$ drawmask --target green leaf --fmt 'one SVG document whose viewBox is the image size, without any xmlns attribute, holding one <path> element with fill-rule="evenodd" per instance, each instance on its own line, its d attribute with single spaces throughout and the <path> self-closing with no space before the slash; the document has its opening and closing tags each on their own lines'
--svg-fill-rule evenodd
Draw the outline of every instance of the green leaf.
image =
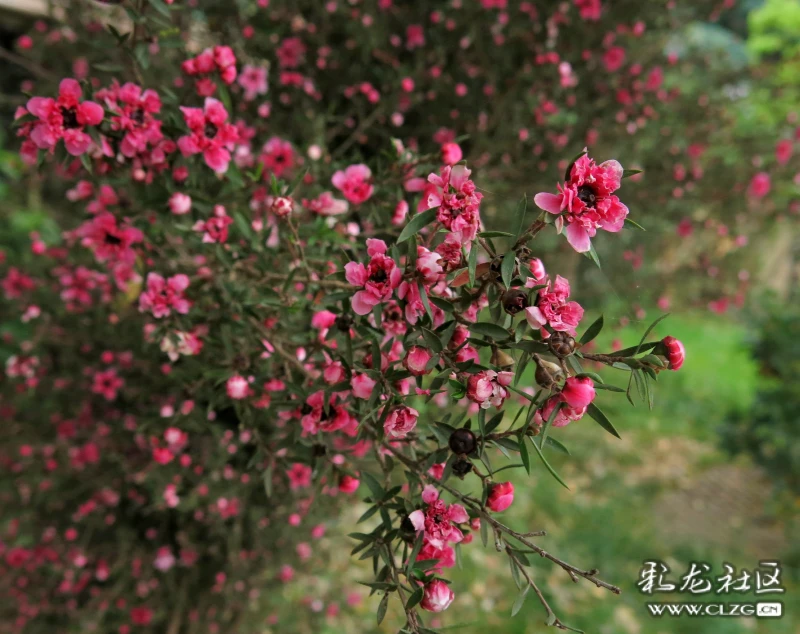
<svg viewBox="0 0 800 634">
<path fill-rule="evenodd" d="M 167 17 L 170 17 L 170 10 L 168 6 L 161 0 L 149 0 L 149 4 L 158 11 L 158 12 Z"/>
<path fill-rule="evenodd" d="M 590 247 L 588 251 L 583 254 L 590 259 L 595 263 L 598 268 L 602 268 L 597 254 L 595 248 L 593 244 L 590 244 Z"/>
<path fill-rule="evenodd" d="M 406 604 L 406 610 L 410 610 L 420 603 L 424 595 L 424 586 L 419 586 L 413 593 L 409 598 Z"/>
<path fill-rule="evenodd" d="M 628 178 L 635 175 L 643 172 L 643 170 L 633 169 L 623 169 L 622 179 Z"/>
<path fill-rule="evenodd" d="M 482 232 L 478 234 L 479 237 L 484 238 L 507 237 L 514 237 L 514 234 L 506 232 L 500 231 L 485 231 L 487 232 Z"/>
<path fill-rule="evenodd" d="M 428 299 L 427 294 L 423 285 L 421 281 L 418 281 L 417 284 L 419 296 L 422 303 L 432 324 L 433 322 L 433 315 Z"/>
<path fill-rule="evenodd" d="M 669 313 L 666 313 L 654 321 L 648 328 L 645 332 L 640 341 L 640 342 L 632 356 L 638 354 L 645 340 L 652 330 L 664 319 L 669 316 Z"/>
<path fill-rule="evenodd" d="M 408 240 L 411 236 L 416 234 L 423 228 L 432 222 L 436 217 L 438 209 L 437 208 L 433 208 L 417 214 L 416 214 L 405 227 L 404 227 L 397 240 L 398 244 Z"/>
<path fill-rule="evenodd" d="M 477 322 L 469 326 L 469 330 L 474 333 L 480 334 L 498 341 L 506 340 L 510 335 L 508 331 L 500 326 L 490 322 Z"/>
<path fill-rule="evenodd" d="M 531 441 L 531 443 L 537 452 L 540 458 L 547 469 L 554 478 L 563 486 L 569 490 L 568 486 L 553 468 L 544 456 L 540 448 L 535 441 Z"/>
<path fill-rule="evenodd" d="M 412 568 L 413 568 L 416 561 L 418 555 L 423 545 L 424 537 L 424 532 L 421 531 L 417 536 L 414 545 L 413 549 L 408 559 L 406 571 L 406 576 L 409 576 Z"/>
<path fill-rule="evenodd" d="M 469 281 L 470 287 L 474 286 L 475 282 L 477 262 L 478 251 L 473 244 L 468 259 L 468 269 Z"/>
<path fill-rule="evenodd" d="M 512 607 L 511 614 L 512 618 L 514 616 L 519 612 L 523 605 L 527 594 L 530 589 L 530 585 L 526 585 L 525 587 L 518 596 L 514 603 Z"/>
<path fill-rule="evenodd" d="M 618 438 L 621 438 L 619 434 L 613 425 L 604 413 L 592 402 L 587 408 L 587 412 L 591 418 L 595 420 L 602 427 L 608 432 Z"/>
<path fill-rule="evenodd" d="M 427 345 L 433 352 L 437 354 L 442 352 L 443 348 L 442 343 L 437 335 L 433 332 L 426 328 L 422 327 L 422 331 L 423 337 Z"/>
<path fill-rule="evenodd" d="M 452 313 L 455 309 L 452 303 L 444 299 L 432 295 L 428 297 L 429 301 L 445 312 Z"/>
<path fill-rule="evenodd" d="M 511 252 L 506 253 L 501 264 L 501 275 L 505 288 L 510 288 L 511 280 L 513 276 L 513 272 L 516 265 L 516 255 L 512 250 Z"/>
<path fill-rule="evenodd" d="M 636 222 L 629 218 L 625 218 L 625 223 L 632 226 L 632 227 L 641 231 L 646 231 L 646 229 L 642 226 Z"/>
<path fill-rule="evenodd" d="M 531 467 L 529 453 L 526 445 L 524 433 L 520 433 L 519 438 L 519 443 L 520 455 L 524 468 L 529 476 L 531 472 Z"/>
<path fill-rule="evenodd" d="M 385 492 L 383 488 L 375 477 L 371 474 L 362 470 L 361 477 L 365 482 L 375 498 L 378 499 L 382 498 Z"/>
<path fill-rule="evenodd" d="M 547 446 L 551 446 L 555 450 L 566 455 L 571 455 L 571 454 L 565 445 L 555 439 L 551 437 L 548 437 L 545 444 Z"/>
<path fill-rule="evenodd" d="M 597 337 L 597 336 L 601 331 L 604 325 L 604 318 L 602 314 L 597 320 L 592 323 L 580 339 L 580 344 L 584 345 L 590 342 Z"/>
<path fill-rule="evenodd" d="M 387 611 L 388 605 L 389 594 L 387 593 L 382 598 L 377 611 L 376 617 L 378 626 L 382 623 Z"/>
<path fill-rule="evenodd" d="M 517 208 L 512 226 L 516 226 L 514 237 L 519 238 L 525 230 L 525 220 L 527 212 L 527 195 L 524 195 L 517 207 Z"/>
</svg>

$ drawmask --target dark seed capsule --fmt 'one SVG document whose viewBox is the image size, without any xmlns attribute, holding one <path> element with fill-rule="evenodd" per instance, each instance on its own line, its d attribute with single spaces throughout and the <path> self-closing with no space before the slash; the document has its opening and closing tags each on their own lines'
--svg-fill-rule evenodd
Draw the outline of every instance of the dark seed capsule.
<svg viewBox="0 0 800 634">
<path fill-rule="evenodd" d="M 454 453 L 458 455 L 468 454 L 474 451 L 476 447 L 476 436 L 472 431 L 465 429 L 458 429 L 451 434 L 448 444 L 451 450 Z"/>
</svg>

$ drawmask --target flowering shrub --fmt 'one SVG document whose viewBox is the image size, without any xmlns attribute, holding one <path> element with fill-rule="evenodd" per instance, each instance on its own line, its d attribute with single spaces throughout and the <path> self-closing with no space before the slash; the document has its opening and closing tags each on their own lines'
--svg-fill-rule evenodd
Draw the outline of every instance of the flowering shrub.
<svg viewBox="0 0 800 634">
<path fill-rule="evenodd" d="M 190 622 L 208 623 L 209 631 L 261 629 L 246 619 L 267 584 L 292 581 L 288 549 L 306 561 L 340 497 L 360 493 L 368 507 L 351 533 L 354 555 L 372 560 L 379 623 L 393 600 L 405 611 L 405 632 L 429 632 L 423 612 L 442 612 L 458 599 L 457 549 L 480 538 L 506 556 L 521 590 L 515 612 L 532 588 L 550 624 L 565 629 L 531 576 L 529 556 L 538 554 L 573 578 L 618 593 L 595 569 L 575 566 L 538 545 L 543 533 L 511 528 L 496 516 L 513 504 L 515 489 L 502 472 L 515 467 L 561 479 L 547 456 L 566 449 L 551 430 L 591 419 L 615 436 L 619 433 L 594 401 L 599 389 L 650 402 L 658 373 L 681 365 L 686 352 L 676 339 L 650 340 L 651 325 L 636 345 L 604 355 L 590 350 L 604 319 L 588 324 L 567 279 L 548 269 L 535 239 L 548 231 L 600 264 L 594 244 L 635 225 L 625 204 L 628 172 L 614 158 L 598 163 L 586 150 L 570 161 L 565 146 L 583 147 L 597 131 L 573 131 L 557 114 L 574 106 L 578 67 L 612 82 L 626 52 L 596 33 L 606 2 L 561 3 L 545 16 L 530 2 L 514 3 L 515 24 L 505 2 L 482 2 L 424 16 L 383 1 L 368 10 L 326 4 L 331 24 L 368 30 L 377 19 L 390 21 L 388 43 L 363 51 L 354 39 L 332 47 L 324 27 L 292 13 L 291 4 L 257 2 L 233 22 L 224 3 L 209 3 L 201 18 L 185 7 L 154 0 L 125 3 L 121 13 L 97 6 L 67 16 L 73 26 L 36 26 L 40 49 L 74 39 L 89 38 L 99 47 L 72 61 L 71 77 L 37 83 L 14 117 L 23 160 L 50 182 L 66 209 L 62 234 L 48 241 L 34 234 L 29 250 L 5 255 L 1 282 L 4 314 L 18 315 L 25 329 L 8 338 L 1 409 L 18 441 L 1 459 L 18 506 L 1 543 L 4 588 L 15 604 L 8 620 L 16 631 L 34 631 L 62 618 L 106 632 L 147 626 L 177 633 Z M 566 169 L 556 191 L 521 200 L 509 223 L 495 224 L 483 215 L 491 158 L 458 138 L 455 131 L 484 132 L 508 113 L 473 111 L 470 90 L 495 98 L 505 78 L 477 65 L 481 54 L 464 28 L 475 13 L 492 20 L 491 42 L 533 48 L 536 67 L 550 68 L 547 86 L 529 96 L 553 166 L 541 160 L 550 180 Z M 464 57 L 452 75 L 442 59 L 422 73 L 428 44 L 439 31 L 457 33 Z M 554 41 L 563 23 L 589 35 L 578 50 L 564 44 L 566 60 L 535 41 L 531 25 Z M 452 109 L 453 129 L 423 115 L 433 102 Z M 386 66 L 380 79 L 354 62 L 362 51 Z M 615 387 L 596 371 L 605 366 L 623 374 L 627 388 Z M 533 83 L 532 63 L 522 73 Z"/>
</svg>

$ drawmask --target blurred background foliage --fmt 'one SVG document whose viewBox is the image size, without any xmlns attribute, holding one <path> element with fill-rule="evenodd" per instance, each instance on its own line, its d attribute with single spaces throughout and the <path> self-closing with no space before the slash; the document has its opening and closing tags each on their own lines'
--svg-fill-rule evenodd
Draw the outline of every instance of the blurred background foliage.
<svg viewBox="0 0 800 634">
<path fill-rule="evenodd" d="M 601 313 L 617 326 L 604 332 L 597 349 L 606 349 L 617 339 L 625 346 L 637 342 L 643 323 L 657 315 L 656 300 L 668 296 L 673 314 L 656 334 L 677 336 L 689 352 L 684 368 L 661 383 L 654 411 L 600 395 L 600 403 L 621 432 L 622 440 L 614 440 L 588 419 L 552 433 L 574 453 L 552 459 L 571 489 L 566 491 L 545 474 L 518 481 L 518 497 L 504 519 L 508 524 L 548 530 L 540 544 L 585 565 L 599 564 L 604 576 L 623 587 L 620 598 L 609 598 L 583 586 L 576 592 L 567 576 L 545 566 L 536 569 L 547 578 L 547 597 L 572 626 L 601 634 L 736 634 L 748 632 L 787 634 L 798 632 L 800 464 L 800 313 L 797 288 L 797 217 L 787 213 L 799 190 L 789 173 L 773 176 L 774 194 L 757 209 L 745 201 L 743 177 L 766 137 L 774 140 L 800 102 L 800 3 L 796 0 L 742 0 L 716 23 L 694 23 L 680 33 L 664 29 L 662 37 L 642 40 L 641 57 L 677 52 L 682 60 L 665 85 L 681 87 L 682 102 L 648 130 L 629 137 L 601 138 L 592 154 L 636 163 L 646 172 L 638 185 L 626 184 L 622 193 L 635 219 L 649 231 L 598 243 L 603 271 L 552 241 L 558 256 L 547 265 L 575 280 L 572 286 L 590 311 L 586 323 Z M 675 572 L 684 572 L 690 561 L 708 561 L 719 573 L 723 562 L 753 569 L 760 559 L 779 558 L 784 564 L 786 617 L 778 621 L 743 619 L 652 619 L 645 610 L 645 597 L 634 587 L 643 559 L 664 559 Z M 479 547 L 461 549 L 458 604 L 440 619 L 444 630 L 472 634 L 499 627 L 508 634 L 544 631 L 538 606 L 531 600 L 514 620 L 508 616 L 517 593 L 502 559 Z M 38 231 L 47 242 L 58 242 L 57 215 L 33 172 L 24 172 L 11 138 L 0 131 L 0 243 L 7 258 L 26 258 L 30 232 Z M 324 538 L 331 560 L 301 585 L 274 587 L 274 606 L 285 632 L 374 632 L 374 606 L 367 600 L 334 626 L 306 606 L 305 597 L 363 577 L 347 555 L 350 544 L 343 531 Z M 530 155 L 487 167 L 479 182 L 494 182 L 486 196 L 486 211 L 502 219 L 525 191 L 529 196 L 558 179 L 558 169 L 540 173 Z M 738 223 L 757 247 L 746 254 L 719 243 L 675 239 L 676 222 L 687 216 L 697 224 L 725 216 L 732 226 Z M 703 139 L 712 166 L 693 188 L 676 198 L 669 145 L 685 148 L 692 139 Z M 747 269 L 754 280 L 745 308 L 720 314 L 707 308 L 708 302 L 736 294 L 735 274 Z M 467 156 L 480 154 L 488 142 L 515 150 L 511 127 L 464 142 Z M 708 269 L 696 253 L 723 251 L 720 266 L 734 271 L 734 276 L 709 285 Z M 21 76 L 6 66 L 2 67 L 3 94 L 14 95 Z M 21 338 L 25 324 L 0 316 L 0 330 Z M 645 263 L 635 268 L 622 252 L 640 248 Z M 396 614 L 380 631 L 391 631 L 401 617 Z M 712 103 L 707 109 L 696 106 L 705 97 Z"/>
</svg>

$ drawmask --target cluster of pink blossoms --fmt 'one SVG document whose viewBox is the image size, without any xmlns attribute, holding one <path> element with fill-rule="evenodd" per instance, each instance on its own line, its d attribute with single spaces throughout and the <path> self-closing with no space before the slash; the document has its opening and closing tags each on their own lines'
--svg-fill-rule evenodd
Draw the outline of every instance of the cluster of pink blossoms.
<svg viewBox="0 0 800 634">
<path fill-rule="evenodd" d="M 550 336 L 549 328 L 557 332 L 565 332 L 574 337 L 578 326 L 584 314 L 584 310 L 576 301 L 568 301 L 570 294 L 570 286 L 568 280 L 558 275 L 554 283 L 548 281 L 546 288 L 539 290 L 536 304 L 525 309 L 527 321 L 533 329 L 540 329 L 542 336 L 546 338 Z"/>
<path fill-rule="evenodd" d="M 557 216 L 556 227 L 560 233 L 563 229 L 571 246 L 578 252 L 588 252 L 591 248 L 591 238 L 595 236 L 598 228 L 610 232 L 619 232 L 622 228 L 629 209 L 612 193 L 620 188 L 624 170 L 618 161 L 611 160 L 598 165 L 584 153 L 572 165 L 566 182 L 558 185 L 559 194 L 540 193 L 535 196 L 534 201 L 541 209 Z"/>
<path fill-rule="evenodd" d="M 463 165 L 447 166 L 442 168 L 440 174 L 430 174 L 428 178 L 429 185 L 425 189 L 417 211 L 438 208 L 437 219 L 443 226 L 451 232 L 465 245 L 475 239 L 481 225 L 479 208 L 483 195 L 477 192 L 473 181 L 468 178 L 472 172 Z"/>
<path fill-rule="evenodd" d="M 29 137 L 33 147 L 24 143 L 22 149 L 23 156 L 32 157 L 35 163 L 36 148 L 51 151 L 55 148 L 58 141 L 63 140 L 67 152 L 74 156 L 84 154 L 93 142 L 86 129 L 100 124 L 104 117 L 103 108 L 94 101 L 82 100 L 82 90 L 79 83 L 73 79 L 63 79 L 59 86 L 58 98 L 33 97 L 29 99 L 26 106 L 27 112 L 38 119 L 34 122 L 24 123 L 19 132 L 21 136 Z M 17 116 L 22 116 L 18 110 Z"/>
<path fill-rule="evenodd" d="M 227 46 L 216 46 L 211 49 L 207 49 L 195 57 L 184 61 L 181 67 L 184 73 L 195 78 L 195 87 L 198 95 L 202 97 L 210 97 L 216 92 L 217 86 L 209 76 L 217 72 L 224 83 L 230 85 L 237 79 L 236 58 L 232 49 Z"/>
</svg>

